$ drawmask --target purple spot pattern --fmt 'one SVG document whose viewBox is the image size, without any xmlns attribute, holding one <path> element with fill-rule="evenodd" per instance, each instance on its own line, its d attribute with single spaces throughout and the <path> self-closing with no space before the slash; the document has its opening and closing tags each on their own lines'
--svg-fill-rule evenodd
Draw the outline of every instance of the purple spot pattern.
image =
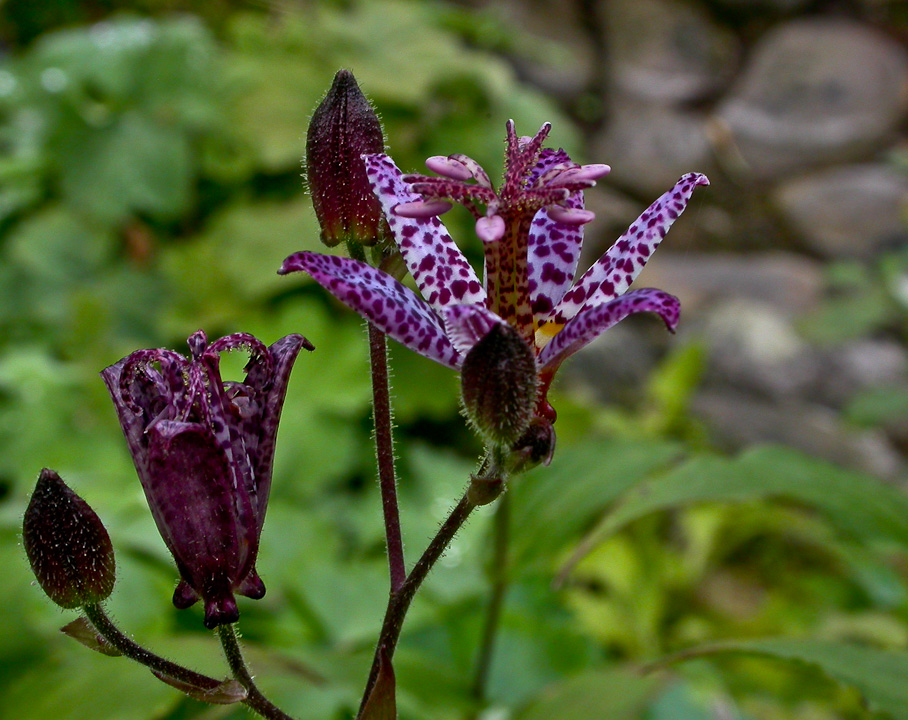
<svg viewBox="0 0 908 720">
<path fill-rule="evenodd" d="M 443 316 L 448 336 L 460 354 L 464 356 L 497 324 L 505 324 L 501 317 L 480 305 L 457 305 L 446 308 L 443 312 Z"/>
<path fill-rule="evenodd" d="M 571 286 L 579 261 L 583 238 L 583 226 L 571 226 L 556 222 L 549 217 L 545 209 L 536 213 L 532 221 L 528 242 L 528 288 L 536 327 L 545 321 Z M 565 204 L 572 209 L 584 209 L 583 192 L 574 192 Z"/>
<path fill-rule="evenodd" d="M 423 197 L 410 191 L 409 187 L 402 179 L 402 174 L 388 155 L 364 155 L 368 178 L 374 193 L 378 197 L 390 228 L 408 268 L 425 300 L 437 311 L 451 304 L 485 303 L 486 293 L 476 274 L 437 217 L 413 219 L 394 215 L 393 208 L 402 203 L 423 201 Z"/>
<path fill-rule="evenodd" d="M 534 348 L 541 377 L 550 379 L 562 361 L 630 314 L 649 312 L 659 314 L 672 331 L 679 320 L 680 302 L 664 291 L 649 289 L 626 292 L 670 228 L 685 209 L 696 186 L 709 184 L 704 174 L 687 173 L 638 218 L 599 261 L 572 286 L 582 247 L 583 226 L 562 224 L 550 219 L 545 207 L 553 204 L 584 210 L 583 189 L 596 184 L 563 150 L 540 149 L 550 127 L 546 123 L 534 138 L 518 138 L 512 122 L 508 123 L 504 181 L 497 195 L 476 162 L 464 156 L 450 156 L 468 163 L 477 184 L 442 178 L 402 174 L 388 155 L 363 155 L 370 184 L 380 202 L 403 257 L 425 301 L 385 273 L 353 260 L 304 252 L 288 257 L 280 273 L 304 270 L 339 299 L 405 346 L 450 368 L 459 368 L 465 355 L 497 323 L 509 322 Z M 486 216 L 499 215 L 508 228 L 501 239 L 484 243 L 484 279 L 482 284 L 438 218 L 400 218 L 392 211 L 400 203 L 418 202 L 437 197 L 463 203 L 479 218 L 477 203 L 486 205 Z M 536 329 L 552 323 L 537 336 Z"/>
<path fill-rule="evenodd" d="M 690 173 L 681 177 L 674 187 L 659 198 L 640 216 L 616 242 L 583 276 L 571 290 L 566 293 L 547 320 L 563 323 L 573 317 L 583 308 L 591 303 L 599 304 L 618 297 L 625 292 L 640 272 L 671 226 L 685 209 L 695 187 L 709 184 L 705 176 L 698 173 Z"/>
<path fill-rule="evenodd" d="M 183 577 L 173 600 L 178 607 L 187 607 L 201 597 L 205 602 L 206 626 L 235 621 L 238 614 L 233 592 L 260 598 L 265 589 L 254 568 L 267 501 L 277 427 L 291 369 L 299 350 L 313 347 L 302 335 L 289 335 L 268 348 L 248 334 L 231 335 L 209 344 L 203 331 L 189 337 L 190 360 L 167 349 L 139 350 L 100 373 L 111 394 L 154 520 Z M 250 352 L 244 382 L 221 382 L 218 353 L 236 349 Z"/>
<path fill-rule="evenodd" d="M 408 288 L 389 275 L 362 262 L 343 257 L 323 255 L 309 252 L 301 252 L 288 257 L 279 272 L 283 274 L 303 270 L 342 302 L 369 320 L 384 333 L 418 353 L 451 368 L 458 368 L 460 361 L 459 354 L 447 335 L 440 319 L 429 305 Z"/>
<path fill-rule="evenodd" d="M 661 316 L 670 331 L 674 331 L 678 321 L 680 312 L 680 303 L 677 298 L 663 291 L 649 288 L 630 292 L 612 301 L 584 308 L 573 318 L 562 329 L 541 352 L 537 359 L 541 370 L 553 370 L 566 358 L 577 351 L 629 315 L 644 312 L 652 312 Z"/>
</svg>

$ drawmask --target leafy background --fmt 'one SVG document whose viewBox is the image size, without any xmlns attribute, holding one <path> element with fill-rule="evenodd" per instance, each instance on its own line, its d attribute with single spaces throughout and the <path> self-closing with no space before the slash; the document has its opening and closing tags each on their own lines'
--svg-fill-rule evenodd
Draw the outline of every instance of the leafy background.
<svg viewBox="0 0 908 720">
<path fill-rule="evenodd" d="M 498 168 L 506 118 L 527 131 L 551 120 L 554 141 L 583 158 L 599 106 L 591 94 L 572 106 L 528 83 L 514 58 L 557 65 L 565 48 L 525 37 L 493 12 L 458 4 L 390 0 L 261 5 L 221 0 L 196 9 L 163 0 L 134 3 L 18 1 L 0 6 L 0 30 L 7 41 L 0 73 L 0 552 L 5 573 L 0 589 L 0 717 L 165 720 L 242 717 L 243 709 L 202 705 L 153 680 L 143 668 L 89 652 L 57 632 L 72 616 L 54 608 L 34 585 L 18 538 L 22 513 L 40 467 L 54 467 L 101 514 L 117 547 L 118 583 L 108 609 L 125 630 L 148 647 L 213 675 L 226 672 L 196 609 L 177 613 L 169 603 L 176 573 L 151 521 L 98 370 L 139 347 L 179 347 L 201 326 L 213 337 L 244 329 L 269 342 L 288 332 L 303 332 L 319 349 L 301 358 L 293 374 L 281 429 L 273 495 L 258 564 L 270 591 L 264 600 L 242 603 L 244 641 L 263 690 L 297 718 L 349 718 L 358 701 L 387 594 L 379 502 L 373 475 L 365 334 L 360 321 L 302 278 L 278 278 L 274 271 L 289 252 L 319 248 L 317 227 L 299 176 L 307 118 L 339 66 L 352 69 L 383 115 L 389 145 L 401 167 L 416 168 L 427 155 L 458 151 Z M 695 337 L 669 344 L 631 402 L 603 404 L 568 382 L 557 395 L 559 446 L 554 465 L 523 476 L 510 491 L 514 508 L 506 603 L 486 704 L 475 706 L 469 692 L 489 583 L 490 511 L 480 511 L 455 541 L 412 608 L 396 662 L 401 718 L 704 720 L 711 718 L 908 718 L 907 500 L 901 478 L 886 482 L 782 446 L 759 446 L 726 456 L 690 413 L 689 401 L 704 372 L 703 349 Z M 402 513 L 408 558 L 414 559 L 458 496 L 480 452 L 458 413 L 457 377 L 427 361 L 393 347 Z M 887 266 L 872 263 L 836 272 L 848 288 L 818 332 L 861 332 L 904 322 L 872 279 Z M 882 423 L 905 408 L 897 396 L 865 398 L 862 421 Z M 461 238 L 471 235 L 464 217 L 452 218 Z"/>
</svg>

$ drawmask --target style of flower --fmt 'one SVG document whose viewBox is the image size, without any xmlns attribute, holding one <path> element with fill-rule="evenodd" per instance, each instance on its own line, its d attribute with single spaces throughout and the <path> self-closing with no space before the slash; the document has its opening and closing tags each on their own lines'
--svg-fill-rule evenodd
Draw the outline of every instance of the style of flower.
<svg viewBox="0 0 908 720">
<path fill-rule="evenodd" d="M 582 245 L 583 226 L 595 217 L 583 204 L 583 192 L 609 171 L 606 165 L 578 165 L 562 150 L 541 148 L 551 128 L 546 123 L 534 137 L 518 137 L 512 120 L 508 123 L 504 179 L 497 192 L 479 163 L 462 154 L 429 158 L 427 165 L 437 176 L 403 175 L 387 154 L 363 155 L 372 190 L 379 200 L 401 254 L 423 298 L 385 273 L 357 260 L 306 252 L 287 257 L 279 273 L 305 271 L 339 299 L 403 345 L 450 368 L 460 369 L 469 350 L 498 323 L 509 323 L 533 350 L 539 379 L 536 415 L 554 422 L 555 414 L 545 396 L 561 362 L 631 313 L 656 312 L 673 332 L 679 319 L 679 300 L 656 288 L 627 291 L 675 220 L 684 210 L 696 185 L 709 185 L 705 175 L 689 172 L 648 208 L 588 271 L 573 284 Z M 437 216 L 451 207 L 451 201 L 464 205 L 476 218 L 476 232 L 484 247 L 484 282 L 480 280 Z"/>
<path fill-rule="evenodd" d="M 209 344 L 205 333 L 199 330 L 189 338 L 190 359 L 167 349 L 138 350 L 100 373 L 111 394 L 155 523 L 175 561 L 181 577 L 172 600 L 178 608 L 188 607 L 201 598 L 205 607 L 205 624 L 208 628 L 237 621 L 239 614 L 233 592 L 258 600 L 266 590 L 254 567 L 268 501 L 277 428 L 292 366 L 301 348 L 314 349 L 302 335 L 288 335 L 268 347 L 249 334 L 232 334 Z M 243 382 L 222 381 L 219 368 L 220 352 L 242 349 L 250 354 Z"/>
</svg>

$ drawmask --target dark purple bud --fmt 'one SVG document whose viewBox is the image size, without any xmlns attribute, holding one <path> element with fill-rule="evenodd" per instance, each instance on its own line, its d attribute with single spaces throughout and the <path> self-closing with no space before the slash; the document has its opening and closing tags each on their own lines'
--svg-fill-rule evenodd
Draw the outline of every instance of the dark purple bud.
<svg viewBox="0 0 908 720">
<path fill-rule="evenodd" d="M 257 599 L 264 595 L 265 588 L 254 567 L 270 490 L 273 457 L 278 424 L 292 366 L 301 348 L 314 349 L 301 335 L 290 335 L 267 347 L 251 335 L 233 334 L 209 344 L 201 330 L 189 338 L 190 359 L 165 349 L 138 351 L 101 372 L 113 400 L 154 520 L 176 563 L 181 579 L 172 598 L 176 607 L 187 608 L 201 598 L 205 606 L 205 625 L 211 627 L 236 621 L 239 615 L 234 593 Z M 250 354 L 243 382 L 222 382 L 218 353 L 241 348 Z"/>
<path fill-rule="evenodd" d="M 87 503 L 69 488 L 54 471 L 45 468 L 41 473 L 25 514 L 23 525 L 23 543 L 33 571 L 41 587 L 54 603 L 64 608 L 74 608 L 101 602 L 109 596 L 115 584 L 115 562 L 113 549 L 109 536 L 100 519 Z"/>
<path fill-rule="evenodd" d="M 511 454 L 512 472 L 518 473 L 527 471 L 540 464 L 548 467 L 555 451 L 556 437 L 553 425 L 549 419 L 536 416 L 531 422 L 527 429 L 511 448 Z"/>
<path fill-rule="evenodd" d="M 335 76 L 332 86 L 312 116 L 307 135 L 306 154 L 306 173 L 316 215 L 321 227 L 321 240 L 330 247 L 343 242 L 351 242 L 372 246 L 386 235 L 385 223 L 380 205 L 369 184 L 362 155 L 384 152 L 384 137 L 380 121 L 371 104 L 360 90 L 352 73 L 341 69 Z"/>
<path fill-rule="evenodd" d="M 497 322 L 488 333 L 468 352 L 461 369 L 462 397 L 467 416 L 487 441 L 500 447 L 509 447 L 521 437 L 530 424 L 537 398 L 537 378 L 534 352 L 511 325 Z"/>
</svg>

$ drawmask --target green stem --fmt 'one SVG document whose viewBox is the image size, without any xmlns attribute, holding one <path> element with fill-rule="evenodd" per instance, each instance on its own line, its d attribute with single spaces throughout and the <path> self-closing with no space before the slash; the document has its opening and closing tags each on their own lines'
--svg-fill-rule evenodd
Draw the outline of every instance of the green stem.
<svg viewBox="0 0 908 720">
<path fill-rule="evenodd" d="M 235 678 L 247 690 L 247 697 L 243 702 L 258 713 L 269 720 L 294 720 L 291 716 L 285 713 L 268 700 L 258 689 L 248 668 L 243 657 L 234 625 L 219 625 L 217 631 L 228 663 Z"/>
</svg>

